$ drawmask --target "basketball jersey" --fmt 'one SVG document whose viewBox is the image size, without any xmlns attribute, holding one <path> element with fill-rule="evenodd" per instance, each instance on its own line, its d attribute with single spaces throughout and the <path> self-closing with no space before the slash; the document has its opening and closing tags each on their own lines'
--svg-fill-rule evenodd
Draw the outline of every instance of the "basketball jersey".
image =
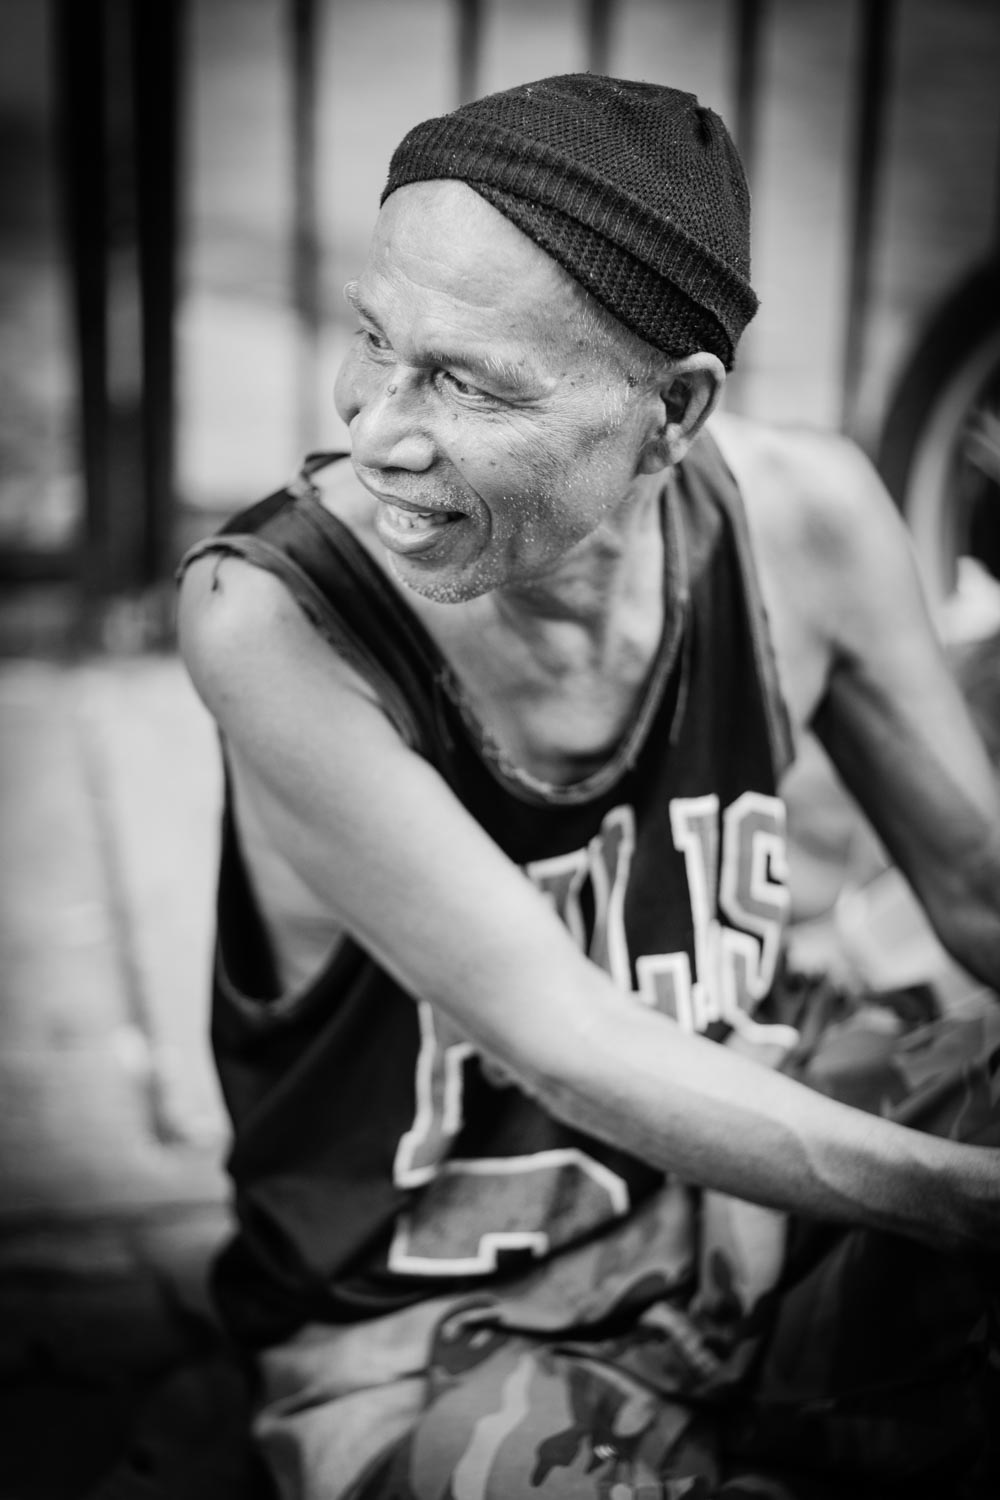
<svg viewBox="0 0 1000 1500">
<path fill-rule="evenodd" d="M 737 488 L 713 441 L 705 434 L 663 488 L 667 625 L 631 726 L 609 762 L 572 786 L 547 786 L 506 762 L 478 723 L 455 676 L 416 613 L 351 531 L 322 504 L 311 477 L 330 456 L 313 457 L 296 483 L 244 512 L 190 554 L 234 553 L 280 577 L 325 640 L 371 682 L 405 743 L 431 763 L 466 809 L 549 900 L 577 943 L 620 989 L 622 1006 L 648 1005 L 717 1040 L 766 996 L 774 975 L 787 905 L 784 810 L 776 786 L 789 757 L 789 739 Z M 314 980 L 292 994 L 281 994 L 270 944 L 242 857 L 228 794 L 223 821 L 211 1039 L 234 1132 L 230 1160 L 239 1230 L 218 1263 L 215 1293 L 236 1337 L 258 1347 L 285 1337 L 305 1321 L 365 1318 L 441 1292 L 494 1285 L 620 1224 L 662 1181 L 662 1173 L 553 1119 L 475 1049 L 427 999 L 407 994 L 359 945 L 344 937 Z"/>
</svg>

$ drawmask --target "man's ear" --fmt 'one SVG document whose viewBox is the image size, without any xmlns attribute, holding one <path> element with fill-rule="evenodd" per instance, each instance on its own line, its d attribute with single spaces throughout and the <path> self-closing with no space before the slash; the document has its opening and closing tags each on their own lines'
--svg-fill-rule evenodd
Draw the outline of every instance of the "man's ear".
<svg viewBox="0 0 1000 1500">
<path fill-rule="evenodd" d="M 725 381 L 725 369 L 716 355 L 702 351 L 670 363 L 659 381 L 656 392 L 655 418 L 640 459 L 640 473 L 655 473 L 679 463 L 717 404 Z"/>
</svg>

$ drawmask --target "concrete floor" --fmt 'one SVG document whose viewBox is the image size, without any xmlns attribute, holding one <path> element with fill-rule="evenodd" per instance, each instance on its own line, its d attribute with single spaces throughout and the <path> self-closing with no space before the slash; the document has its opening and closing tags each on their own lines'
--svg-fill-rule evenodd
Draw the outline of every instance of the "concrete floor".
<svg viewBox="0 0 1000 1500">
<path fill-rule="evenodd" d="M 245 1388 L 223 1357 L 206 1296 L 206 1269 L 229 1221 L 223 1165 L 227 1131 L 208 1056 L 207 1016 L 217 785 L 212 731 L 174 657 L 98 658 L 74 665 L 35 658 L 0 665 L 0 820 L 5 842 L 0 874 L 0 1380 L 0 1498 L 6 1500 L 64 1500 L 84 1494 L 134 1446 L 150 1399 L 156 1399 L 152 1441 L 111 1493 L 118 1495 L 175 1494 L 243 1493 Z"/>
</svg>

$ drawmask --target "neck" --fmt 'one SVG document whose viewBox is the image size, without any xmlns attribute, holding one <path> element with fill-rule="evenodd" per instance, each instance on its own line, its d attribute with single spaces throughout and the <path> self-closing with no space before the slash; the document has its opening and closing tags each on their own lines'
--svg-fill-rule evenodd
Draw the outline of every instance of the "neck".
<svg viewBox="0 0 1000 1500">
<path fill-rule="evenodd" d="M 634 496 L 635 506 L 618 524 L 606 523 L 564 558 L 557 569 L 527 585 L 493 591 L 463 605 L 447 606 L 421 601 L 424 618 L 454 670 L 465 695 L 489 737 L 512 762 L 547 783 L 572 784 L 605 762 L 628 729 L 658 650 L 664 627 L 663 535 L 660 520 L 661 479 Z"/>
<path fill-rule="evenodd" d="M 662 600 L 663 568 L 663 542 L 660 517 L 661 475 L 630 495 L 630 501 L 567 554 L 552 571 L 528 582 L 496 590 L 482 601 L 501 627 L 534 644 L 582 633 L 597 650 L 636 617 L 648 618 L 651 608 Z"/>
</svg>

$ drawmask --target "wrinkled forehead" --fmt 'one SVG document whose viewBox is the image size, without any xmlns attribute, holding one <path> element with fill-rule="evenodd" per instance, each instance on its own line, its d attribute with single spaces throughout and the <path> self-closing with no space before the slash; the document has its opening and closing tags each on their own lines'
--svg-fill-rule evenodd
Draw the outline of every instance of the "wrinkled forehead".
<svg viewBox="0 0 1000 1500">
<path fill-rule="evenodd" d="M 529 306 L 541 300 L 569 312 L 579 301 L 579 290 L 566 270 L 463 181 L 433 180 L 406 185 L 387 197 L 375 225 L 366 270 L 370 278 L 402 278 L 432 293 L 449 294 L 472 304 Z"/>
</svg>

